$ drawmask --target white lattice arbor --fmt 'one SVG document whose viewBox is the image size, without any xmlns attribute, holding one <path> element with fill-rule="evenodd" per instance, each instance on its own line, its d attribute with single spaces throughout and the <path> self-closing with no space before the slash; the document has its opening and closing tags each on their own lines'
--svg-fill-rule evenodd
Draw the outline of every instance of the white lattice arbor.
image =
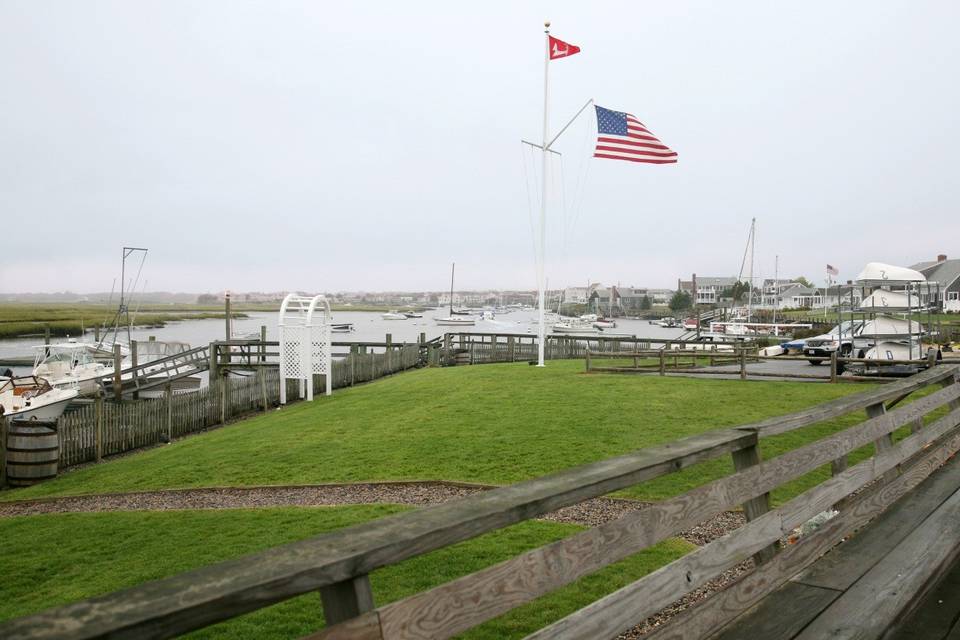
<svg viewBox="0 0 960 640">
<path fill-rule="evenodd" d="M 280 389 L 280 403 L 286 404 L 286 380 L 290 378 L 299 380 L 299 397 L 313 400 L 313 374 L 321 374 L 325 377 L 326 395 L 330 395 L 332 390 L 331 377 L 331 333 L 330 329 L 331 313 L 328 301 L 321 295 L 310 297 L 288 293 L 282 304 L 279 317 Z"/>
</svg>

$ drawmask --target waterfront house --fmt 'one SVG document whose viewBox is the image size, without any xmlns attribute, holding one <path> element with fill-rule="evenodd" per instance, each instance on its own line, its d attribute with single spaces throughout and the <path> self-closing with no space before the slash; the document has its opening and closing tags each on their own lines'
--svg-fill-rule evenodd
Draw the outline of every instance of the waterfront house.
<svg viewBox="0 0 960 640">
<path fill-rule="evenodd" d="M 960 259 L 948 259 L 945 254 L 941 254 L 933 261 L 923 262 L 913 265 L 911 268 L 921 272 L 930 282 L 935 282 L 939 284 L 939 296 L 935 293 L 930 294 L 936 298 L 933 302 L 942 302 L 943 310 L 949 312 L 960 312 Z"/>
</svg>

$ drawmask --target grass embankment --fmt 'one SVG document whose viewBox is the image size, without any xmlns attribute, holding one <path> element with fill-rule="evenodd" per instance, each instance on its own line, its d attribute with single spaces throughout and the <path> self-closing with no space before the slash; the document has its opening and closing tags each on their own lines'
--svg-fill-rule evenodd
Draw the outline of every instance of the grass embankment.
<svg viewBox="0 0 960 640">
<path fill-rule="evenodd" d="M 249 510 L 61 514 L 0 519 L 4 579 L 0 581 L 0 619 L 23 616 L 54 606 L 117 590 L 401 511 L 394 505 L 314 508 L 276 508 Z M 489 566 L 527 550 L 563 538 L 580 529 L 572 525 L 532 521 L 513 526 L 373 573 L 371 579 L 376 603 L 384 604 Z M 687 552 L 693 546 L 675 538 L 635 555 L 473 630 L 466 637 L 487 639 L 521 637 L 658 568 Z M 314 592 L 194 633 L 195 638 L 297 638 L 323 627 L 319 597 Z"/>
<path fill-rule="evenodd" d="M 788 413 L 850 393 L 864 391 L 865 386 L 742 381 L 605 374 L 582 375 L 583 361 L 551 362 L 542 370 L 518 364 L 416 370 L 356 388 L 335 391 L 332 397 L 286 407 L 218 430 L 104 464 L 68 473 L 35 487 L 6 492 L 0 499 L 190 487 L 436 479 L 507 484 L 717 428 L 733 426 Z M 626 495 L 642 499 L 658 499 L 681 492 L 732 471 L 729 455 L 627 490 Z M 766 440 L 760 445 L 765 456 L 772 456 L 865 418 L 860 414 Z"/>
<path fill-rule="evenodd" d="M 112 325 L 116 307 L 103 304 L 21 304 L 1 303 L 0 308 L 0 339 L 43 334 L 48 325 L 52 336 L 77 336 L 96 326 Z M 160 327 L 167 322 L 192 319 L 212 319 L 225 317 L 222 308 L 192 308 L 188 305 L 143 305 L 132 317 L 135 326 Z M 243 312 L 231 313 L 235 317 L 247 317 Z"/>
</svg>

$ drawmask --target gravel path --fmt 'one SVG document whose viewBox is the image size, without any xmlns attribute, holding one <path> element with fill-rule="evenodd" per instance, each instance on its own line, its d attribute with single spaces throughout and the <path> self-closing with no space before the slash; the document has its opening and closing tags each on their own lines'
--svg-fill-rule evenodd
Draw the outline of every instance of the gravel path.
<svg viewBox="0 0 960 640">
<path fill-rule="evenodd" d="M 73 512 L 101 512 L 150 510 L 219 509 L 296 506 L 313 507 L 354 504 L 375 504 L 380 503 L 422 506 L 434 505 L 487 490 L 493 487 L 439 482 L 406 482 L 282 487 L 188 489 L 54 498 L 4 503 L 0 501 L 0 517 Z M 650 503 L 607 497 L 591 499 L 546 515 L 541 519 L 592 527 L 611 521 L 630 511 L 645 509 Z M 752 568 L 752 561 L 747 561 L 724 573 L 703 587 L 692 592 L 618 638 L 622 640 L 633 640 L 661 624 L 672 616 L 728 584 Z M 741 512 L 723 512 L 709 520 L 681 533 L 680 537 L 696 545 L 701 546 L 741 526 L 746 520 Z"/>
</svg>

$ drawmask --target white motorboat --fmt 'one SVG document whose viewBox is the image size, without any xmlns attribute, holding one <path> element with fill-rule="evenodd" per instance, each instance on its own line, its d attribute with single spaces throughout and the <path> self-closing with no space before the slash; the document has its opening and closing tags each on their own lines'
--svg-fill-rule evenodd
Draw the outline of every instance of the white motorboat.
<svg viewBox="0 0 960 640">
<path fill-rule="evenodd" d="M 581 316 L 582 321 L 583 320 L 589 321 L 593 327 L 600 330 L 617 327 L 616 321 L 611 318 L 599 317 L 595 316 L 591 321 L 587 316 Z"/>
<path fill-rule="evenodd" d="M 422 313 L 410 312 L 403 312 L 403 315 L 408 319 L 416 319 L 423 318 L 423 314 Z"/>
<path fill-rule="evenodd" d="M 677 322 L 675 318 L 671 317 L 665 317 L 656 323 L 660 326 L 666 328 L 672 328 L 677 327 Z"/>
<path fill-rule="evenodd" d="M 571 318 L 552 324 L 552 331 L 555 333 L 574 333 L 578 334 L 587 333 L 595 333 L 596 329 L 589 322 L 581 320 L 578 318 Z"/>
<path fill-rule="evenodd" d="M 58 419 L 71 401 L 78 397 L 79 393 L 76 389 L 53 388 L 46 380 L 33 376 L 25 376 L 10 378 L 0 378 L 0 407 L 5 417 L 13 419 L 53 421 Z"/>
<path fill-rule="evenodd" d="M 439 326 L 471 326 L 475 325 L 475 318 L 464 316 L 449 316 L 451 317 L 439 318 L 435 318 L 434 321 Z"/>
<path fill-rule="evenodd" d="M 400 313 L 395 310 L 392 310 L 388 312 L 381 314 L 381 318 L 385 320 L 407 320 L 407 315 Z"/>
<path fill-rule="evenodd" d="M 105 377 L 113 375 L 114 369 L 94 359 L 96 345 L 72 341 L 34 347 L 35 355 L 33 375 L 47 381 L 54 389 L 74 389 L 82 395 L 90 395 L 96 393 L 99 381 Z"/>
</svg>

